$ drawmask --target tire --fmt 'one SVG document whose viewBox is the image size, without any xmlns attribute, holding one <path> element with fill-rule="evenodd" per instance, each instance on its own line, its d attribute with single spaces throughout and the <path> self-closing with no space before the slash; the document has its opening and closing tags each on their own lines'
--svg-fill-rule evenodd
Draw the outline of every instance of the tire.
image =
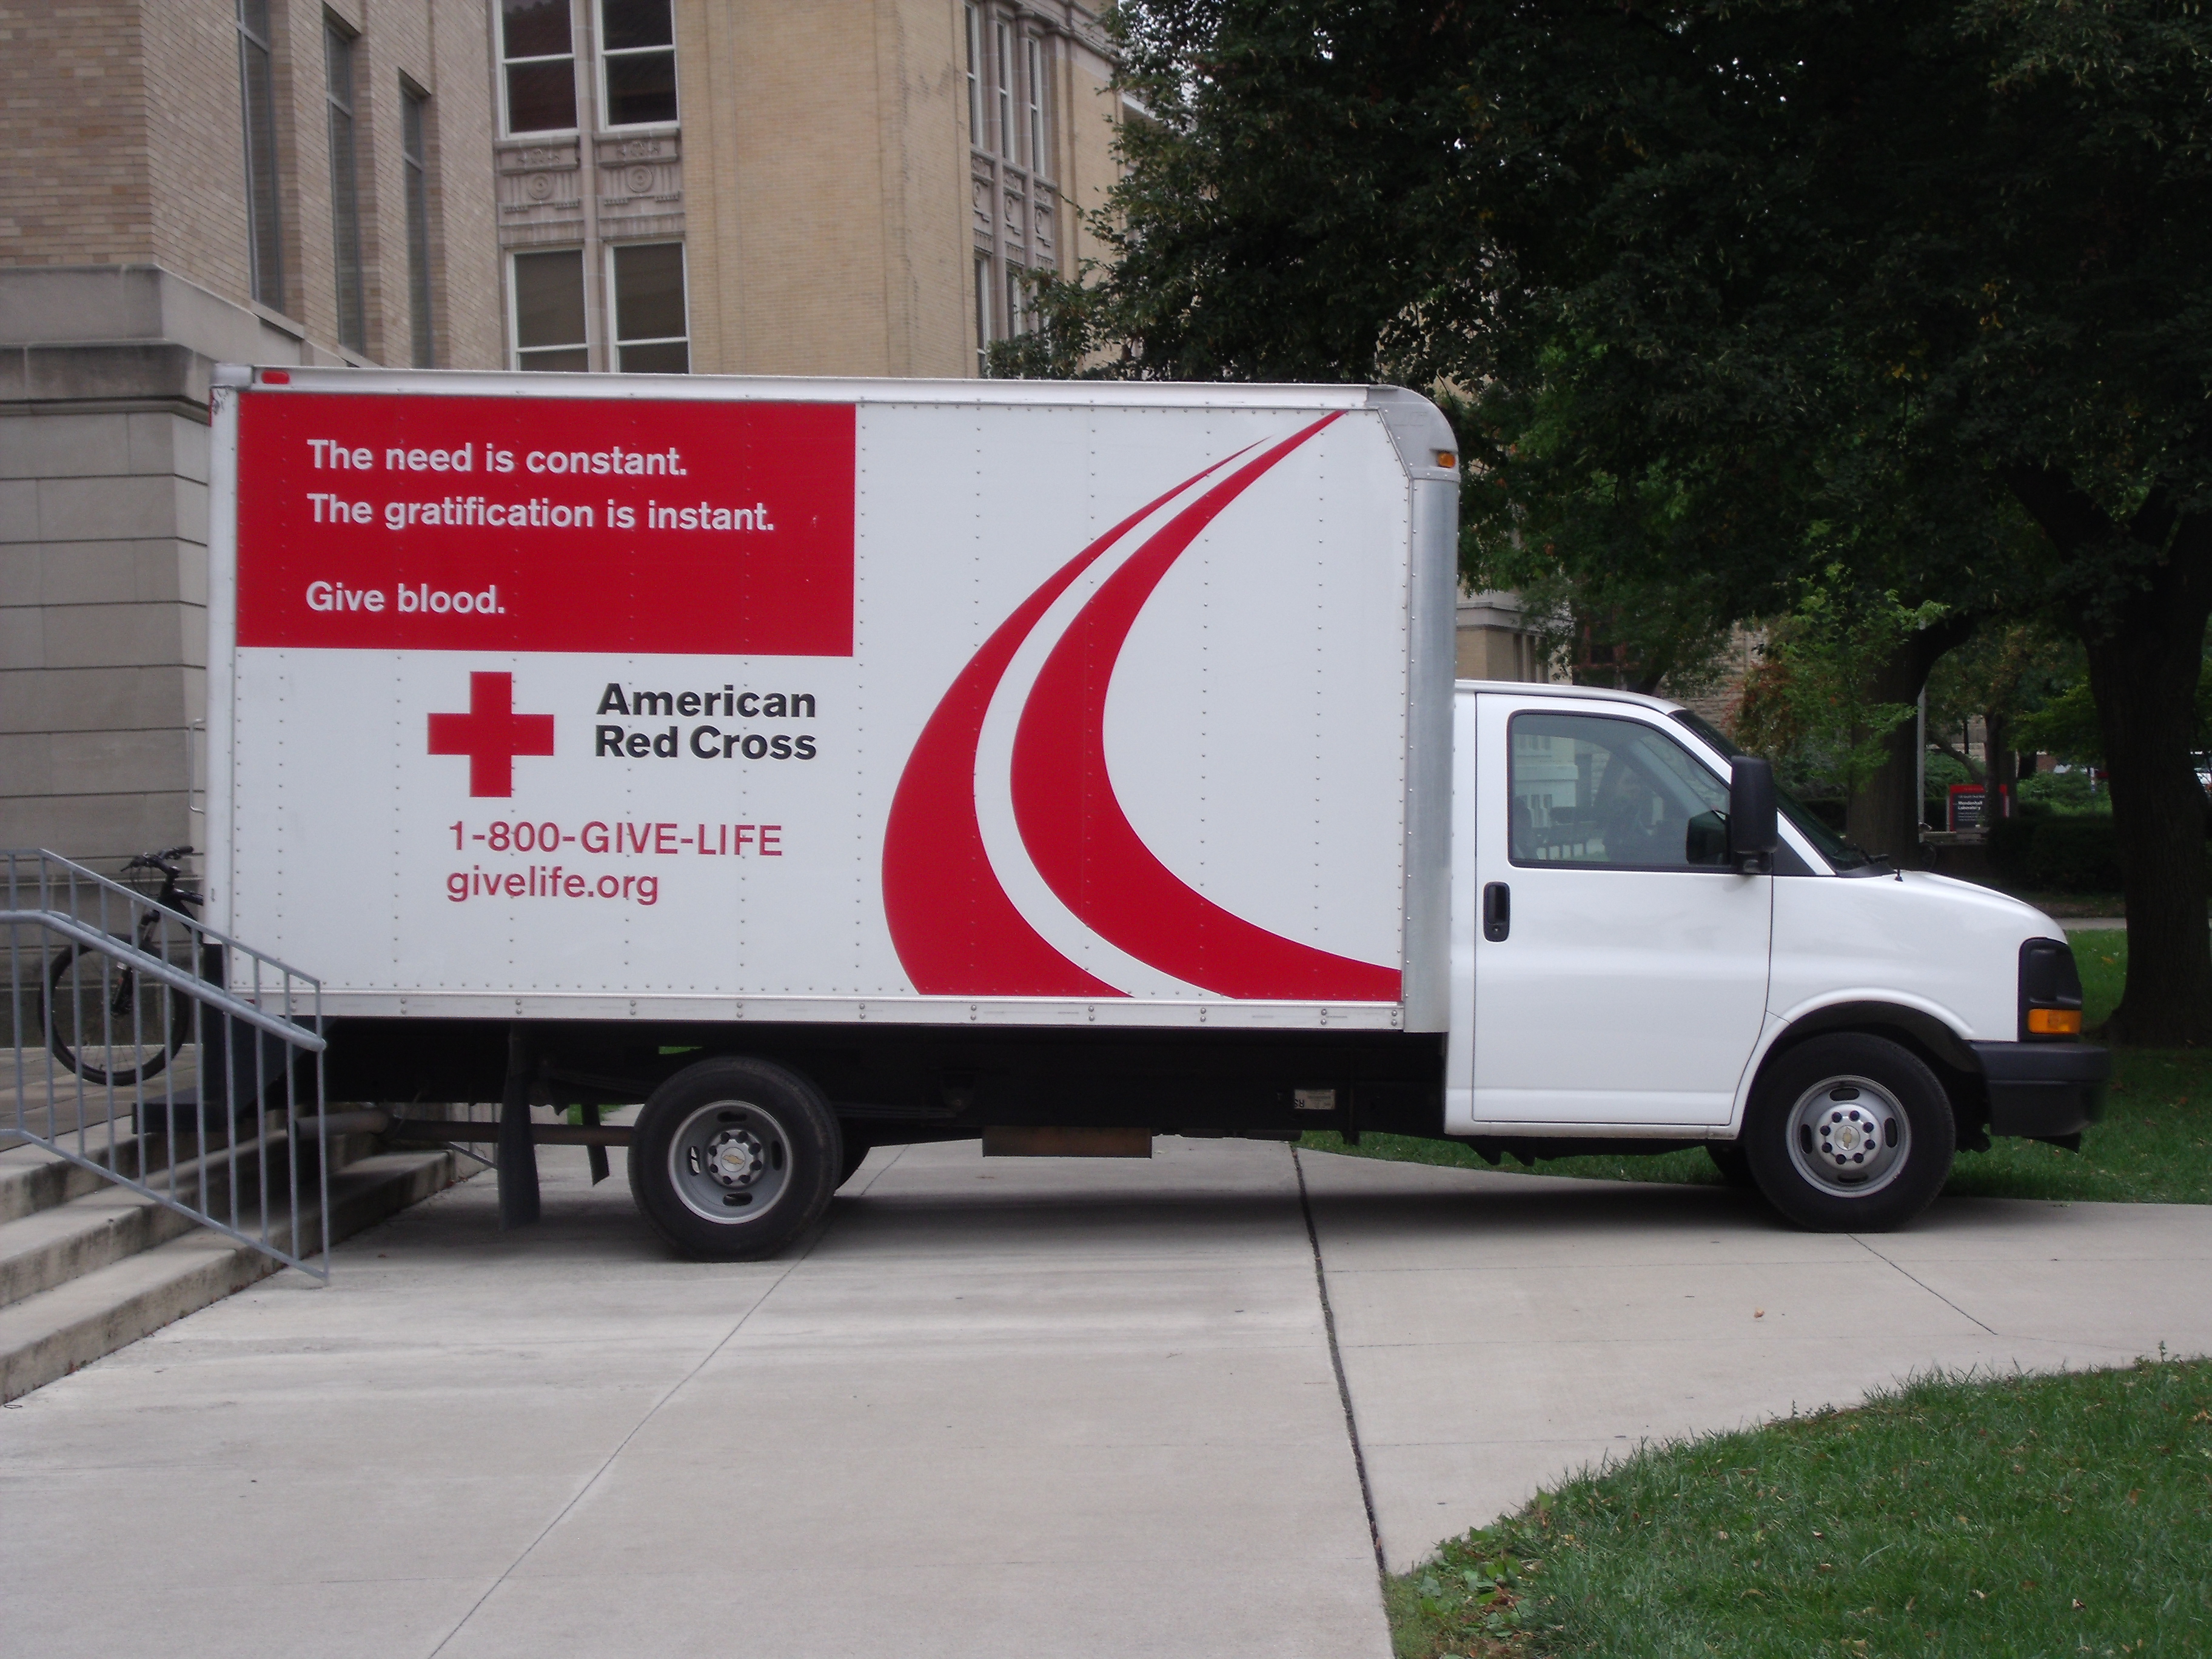
<svg viewBox="0 0 2212 1659">
<path fill-rule="evenodd" d="M 64 1067 L 90 1084 L 127 1088 L 160 1074 L 188 1038 L 191 1020 L 191 1000 L 161 981 L 146 977 L 106 953 L 72 945 L 58 953 L 46 974 L 40 1016 L 49 1048 Z"/>
<path fill-rule="evenodd" d="M 1749 1159 L 1741 1141 L 1706 1143 L 1705 1151 L 1720 1174 L 1725 1185 L 1734 1190 L 1757 1191 L 1757 1183 L 1752 1171 Z"/>
<path fill-rule="evenodd" d="M 840 1122 L 842 1142 L 842 1156 L 836 1186 L 841 1189 L 853 1177 L 872 1149 L 869 1141 Z"/>
<path fill-rule="evenodd" d="M 1883 1231 L 1902 1227 L 1918 1216 L 1942 1188 L 1956 1151 L 1955 1122 L 1947 1092 L 1930 1068 L 1911 1051 L 1887 1039 L 1861 1033 L 1837 1033 L 1812 1039 L 1771 1060 L 1755 1086 L 1741 1142 L 1759 1189 L 1782 1215 L 1799 1227 L 1819 1231 Z"/>
<path fill-rule="evenodd" d="M 689 1066 L 655 1089 L 640 1115 L 627 1157 L 632 1195 L 650 1224 L 677 1253 L 700 1261 L 751 1261 L 771 1255 L 805 1231 L 827 1209 L 844 1158 L 838 1123 L 820 1092 L 798 1073 L 759 1060 L 720 1057 Z"/>
</svg>

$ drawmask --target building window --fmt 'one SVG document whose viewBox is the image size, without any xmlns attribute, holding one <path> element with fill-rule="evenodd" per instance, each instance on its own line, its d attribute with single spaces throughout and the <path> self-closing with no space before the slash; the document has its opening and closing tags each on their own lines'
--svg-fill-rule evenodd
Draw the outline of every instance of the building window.
<svg viewBox="0 0 2212 1659">
<path fill-rule="evenodd" d="M 362 228 L 354 108 L 354 38 L 327 16 L 325 21 L 326 89 L 338 338 L 341 344 L 356 352 L 366 352 L 366 315 Z"/>
<path fill-rule="evenodd" d="M 1012 55 L 1012 32 L 1009 23 L 1000 19 L 994 21 L 995 86 L 995 112 L 1000 154 L 1010 161 L 1017 161 L 1016 143 L 1017 128 L 1013 114 L 1013 78 L 1014 64 Z"/>
<path fill-rule="evenodd" d="M 512 258 L 515 367 L 526 370 L 584 372 L 589 366 L 582 250 L 574 248 L 516 254 Z"/>
<path fill-rule="evenodd" d="M 684 246 L 680 242 L 620 246 L 611 250 L 617 368 L 625 373 L 688 374 L 688 331 Z"/>
<path fill-rule="evenodd" d="M 678 118 L 671 0 L 600 0 L 601 44 L 606 125 L 613 127 L 672 122 Z"/>
<path fill-rule="evenodd" d="M 1053 46 L 1048 33 L 1026 32 L 1014 13 L 979 1 L 965 6 L 971 180 L 975 334 L 979 372 L 988 374 L 990 345 L 1014 338 L 1036 325 L 1034 282 L 1042 280 L 1060 264 L 1054 236 L 1056 191 L 1045 180 L 1052 148 L 1051 70 Z"/>
<path fill-rule="evenodd" d="M 992 263 L 988 256 L 979 253 L 975 261 L 975 318 L 977 348 L 977 370 L 979 376 L 988 376 L 989 372 L 989 351 L 993 338 Z"/>
<path fill-rule="evenodd" d="M 969 131 L 972 147 L 981 150 L 988 148 L 985 126 L 985 107 L 982 82 L 983 60 L 982 21 L 978 6 L 971 3 L 964 7 L 966 40 L 966 76 Z"/>
<path fill-rule="evenodd" d="M 407 224 L 410 313 L 412 366 L 426 368 L 434 364 L 434 337 L 432 307 L 432 281 L 427 161 L 428 149 L 428 96 L 403 80 L 401 87 L 402 126 L 402 160 Z"/>
<path fill-rule="evenodd" d="M 569 0 L 501 0 L 501 46 L 506 100 L 507 130 L 510 134 L 573 130 L 578 125 L 572 28 Z"/>
<path fill-rule="evenodd" d="M 237 0 L 236 21 L 239 40 L 249 239 L 250 289 L 253 300 L 281 311 L 284 304 L 271 36 L 268 0 Z"/>
<path fill-rule="evenodd" d="M 1046 121 L 1045 94 L 1047 82 L 1043 41 L 1033 35 L 1024 40 L 1025 76 L 1024 84 L 1029 167 L 1033 173 L 1042 177 L 1049 173 L 1048 163 L 1049 148 Z"/>
</svg>

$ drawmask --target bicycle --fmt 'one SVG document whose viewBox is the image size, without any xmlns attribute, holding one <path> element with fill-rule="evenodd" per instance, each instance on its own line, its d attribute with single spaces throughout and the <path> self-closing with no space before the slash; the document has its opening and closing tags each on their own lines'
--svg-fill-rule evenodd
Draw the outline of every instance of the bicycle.
<svg viewBox="0 0 2212 1659">
<path fill-rule="evenodd" d="M 41 1018 L 49 1048 L 67 1069 L 91 1084 L 126 1087 L 158 1075 L 191 1035 L 192 1000 L 157 979 L 142 976 L 131 963 L 89 947 L 71 944 L 56 956 L 46 975 Z M 193 853 L 189 845 L 135 856 L 123 866 L 122 878 L 143 891 L 158 874 L 159 886 L 138 920 L 131 943 L 146 953 L 174 961 L 173 938 L 168 924 L 193 919 L 204 896 L 183 885 L 184 873 L 177 860 Z M 194 933 L 187 927 L 183 932 L 187 971 L 198 971 L 191 958 Z M 106 1062 L 103 1066 L 87 1056 L 97 1052 Z M 135 1060 L 135 1064 L 117 1066 L 118 1056 Z"/>
</svg>

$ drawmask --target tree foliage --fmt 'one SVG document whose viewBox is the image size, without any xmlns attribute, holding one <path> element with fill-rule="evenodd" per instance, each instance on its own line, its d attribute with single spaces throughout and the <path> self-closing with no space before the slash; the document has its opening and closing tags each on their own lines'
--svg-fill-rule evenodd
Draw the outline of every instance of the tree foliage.
<svg viewBox="0 0 2212 1659">
<path fill-rule="evenodd" d="M 2197 0 L 1127 0 L 1115 14 L 1124 90 L 1151 115 L 1124 130 L 1127 170 L 1099 225 L 1114 253 L 1108 267 L 1046 293 L 1042 356 L 1063 369 L 1203 379 L 1395 379 L 1463 393 L 1462 447 L 1486 481 L 1468 499 L 1473 557 L 1499 569 L 1549 556 L 1578 579 L 1682 592 L 1713 619 L 1780 611 L 1803 581 L 1839 567 L 1861 594 L 1943 607 L 1952 635 L 1907 641 L 1882 687 L 1911 696 L 1938 647 L 1990 612 L 2054 616 L 2082 643 L 2111 769 L 2134 939 L 2121 1025 L 2149 1040 L 2212 1040 L 2212 957 L 2204 930 L 2203 804 L 2187 753 L 2212 578 L 2212 21 Z"/>
<path fill-rule="evenodd" d="M 1931 601 L 1909 605 L 1893 591 L 1869 594 L 1839 563 L 1804 584 L 1790 611 L 1773 624 L 1763 667 L 1748 683 L 1737 741 L 1787 761 L 1792 781 L 1815 793 L 1852 793 L 1888 761 L 1892 734 L 1917 719 L 1917 702 L 1884 701 L 1863 670 L 1866 662 L 1891 657 L 1905 641 L 1942 621 L 1942 607 Z"/>
</svg>

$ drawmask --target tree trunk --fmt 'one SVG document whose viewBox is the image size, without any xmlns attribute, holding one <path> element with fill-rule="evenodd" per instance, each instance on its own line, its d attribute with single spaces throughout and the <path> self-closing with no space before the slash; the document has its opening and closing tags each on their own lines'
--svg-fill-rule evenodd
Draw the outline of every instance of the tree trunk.
<svg viewBox="0 0 2212 1659">
<path fill-rule="evenodd" d="M 2061 474 L 2022 470 L 2007 480 L 2070 564 L 2110 549 L 2097 562 L 2117 599 L 2075 605 L 2075 627 L 2085 646 L 2111 784 L 2129 933 L 2128 971 L 2123 1000 L 2105 1029 L 2111 1039 L 2159 1047 L 2212 1042 L 2212 939 L 2207 930 L 2206 802 L 2193 763 L 2195 700 L 2212 599 L 2212 514 L 2182 515 L 2162 490 L 2155 492 L 2124 531 Z"/>
<path fill-rule="evenodd" d="M 1918 862 L 1921 805 L 1918 796 L 1917 720 L 1907 717 L 1885 739 L 1883 764 L 1846 805 L 1846 835 L 1870 854 L 1901 863 Z M 1971 636 L 1976 622 L 1972 615 L 1959 612 L 1909 636 L 1871 674 L 1870 700 L 1888 704 L 1916 704 L 1936 660 Z"/>
<path fill-rule="evenodd" d="M 1984 779 L 1985 790 L 1984 822 L 2011 815 L 2015 809 L 2016 783 L 2016 757 L 2009 745 L 2009 720 L 2004 710 L 1992 709 L 1984 711 L 1985 730 Z"/>
<path fill-rule="evenodd" d="M 2164 614 L 2137 617 L 2137 625 L 2084 641 L 2109 773 L 2128 923 L 2129 963 L 2124 996 L 2106 1029 L 2118 1040 L 2160 1046 L 2212 1042 L 2212 945 L 2208 945 L 2205 803 L 2190 753 L 2206 623 L 2205 608 L 2175 605 Z"/>
</svg>

